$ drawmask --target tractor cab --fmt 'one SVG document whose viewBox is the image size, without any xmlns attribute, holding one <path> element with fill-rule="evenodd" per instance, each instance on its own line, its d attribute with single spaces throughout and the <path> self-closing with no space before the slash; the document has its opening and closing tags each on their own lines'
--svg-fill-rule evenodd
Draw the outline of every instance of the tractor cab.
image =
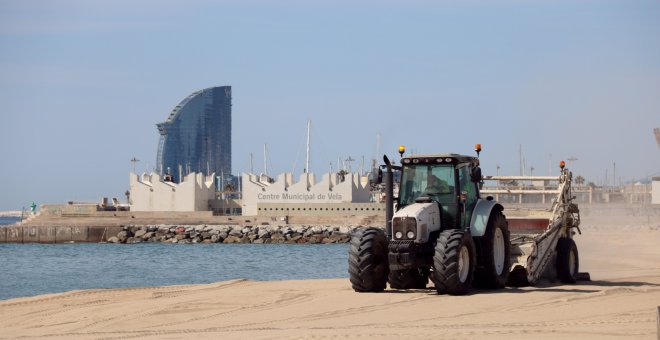
<svg viewBox="0 0 660 340">
<path fill-rule="evenodd" d="M 454 154 L 438 154 L 436 155 L 413 155 L 402 158 L 401 163 L 401 177 L 397 209 L 401 211 L 412 205 L 433 203 L 437 205 L 439 209 L 441 229 L 463 229 L 469 226 L 472 211 L 479 198 L 479 184 L 481 180 L 478 158 L 469 156 Z"/>
</svg>

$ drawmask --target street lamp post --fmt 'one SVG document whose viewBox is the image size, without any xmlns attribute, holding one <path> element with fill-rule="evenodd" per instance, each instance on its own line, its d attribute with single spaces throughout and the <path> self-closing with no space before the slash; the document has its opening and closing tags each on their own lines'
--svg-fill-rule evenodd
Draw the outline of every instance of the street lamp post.
<svg viewBox="0 0 660 340">
<path fill-rule="evenodd" d="M 140 160 L 135 157 L 134 157 L 130 160 L 133 164 L 133 173 L 136 173 L 136 163 L 140 161 Z"/>
</svg>

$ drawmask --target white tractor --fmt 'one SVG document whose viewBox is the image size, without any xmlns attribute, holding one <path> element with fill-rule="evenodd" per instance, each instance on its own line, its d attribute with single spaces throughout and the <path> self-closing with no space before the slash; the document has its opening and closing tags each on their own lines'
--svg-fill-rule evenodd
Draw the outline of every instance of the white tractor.
<svg viewBox="0 0 660 340">
<path fill-rule="evenodd" d="M 477 157 L 454 154 L 415 155 L 402 157 L 400 166 L 393 166 L 388 158 L 384 157 L 386 173 L 386 228 L 358 228 L 352 234 L 349 252 L 349 274 L 353 289 L 358 292 L 383 292 L 388 282 L 392 289 L 424 289 L 431 278 L 439 294 L 463 295 L 469 292 L 472 287 L 495 289 L 503 288 L 508 282 L 513 285 L 534 284 L 546 271 L 546 266 L 551 260 L 555 262 L 555 270 L 549 270 L 563 282 L 574 282 L 578 275 L 577 247 L 573 241 L 571 228 L 579 226 L 579 213 L 575 204 L 570 203 L 570 172 L 562 168 L 562 175 L 553 179 L 560 181 L 559 195 L 553 204 L 553 213 L 547 219 L 541 230 L 523 227 L 526 233 L 512 237 L 507 220 L 503 213 L 504 207 L 490 196 L 483 198 L 480 193 L 483 183 L 478 156 L 482 146 L 476 144 Z M 399 195 L 396 199 L 396 212 L 393 211 L 393 171 L 400 171 Z M 379 170 L 376 182 L 380 182 L 383 173 Z M 518 224 L 525 226 L 524 219 L 517 219 Z"/>
</svg>

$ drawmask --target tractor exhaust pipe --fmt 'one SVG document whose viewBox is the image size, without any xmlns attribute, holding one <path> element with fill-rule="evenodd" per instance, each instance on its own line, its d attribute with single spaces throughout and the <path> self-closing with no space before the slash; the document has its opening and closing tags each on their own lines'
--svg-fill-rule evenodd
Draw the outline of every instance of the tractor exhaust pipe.
<svg viewBox="0 0 660 340">
<path fill-rule="evenodd" d="M 385 187 L 386 197 L 386 235 L 389 240 L 392 236 L 392 229 L 393 207 L 393 176 L 392 165 L 390 161 L 385 154 L 383 158 L 386 165 Z"/>
</svg>

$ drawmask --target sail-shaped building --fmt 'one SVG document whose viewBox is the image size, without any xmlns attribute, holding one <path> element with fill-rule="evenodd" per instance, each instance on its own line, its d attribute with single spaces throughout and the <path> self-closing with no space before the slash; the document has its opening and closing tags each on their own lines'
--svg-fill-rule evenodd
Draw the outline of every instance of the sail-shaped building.
<svg viewBox="0 0 660 340">
<path fill-rule="evenodd" d="M 157 170 L 163 178 L 171 177 L 174 182 L 178 182 L 189 173 L 202 173 L 209 175 L 214 173 L 218 176 L 231 176 L 231 86 L 218 86 L 209 88 L 194 92 L 180 102 L 171 112 L 165 122 L 156 125 L 160 134 L 157 156 Z"/>
</svg>

